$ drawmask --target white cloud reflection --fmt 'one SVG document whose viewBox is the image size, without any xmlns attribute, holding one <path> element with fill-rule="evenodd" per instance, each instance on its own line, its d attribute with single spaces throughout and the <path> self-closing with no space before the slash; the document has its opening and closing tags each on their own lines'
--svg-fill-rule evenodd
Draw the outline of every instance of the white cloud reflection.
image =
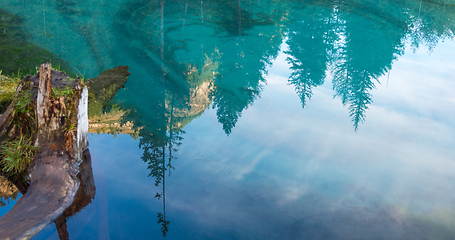
<svg viewBox="0 0 455 240">
<path fill-rule="evenodd" d="M 195 214 L 206 222 L 226 224 L 220 216 L 240 219 L 241 223 L 233 224 L 242 231 L 269 218 L 279 227 L 287 226 L 294 221 L 314 221 L 322 228 L 329 227 L 334 234 L 348 231 L 340 223 L 334 224 L 334 219 L 365 227 L 371 227 L 369 220 L 378 222 L 377 231 L 390 231 L 390 236 L 399 236 L 419 236 L 419 229 L 439 229 L 443 235 L 454 224 L 455 180 L 455 146 L 454 112 L 455 66 L 446 63 L 455 55 L 455 42 L 448 42 L 436 47 L 428 58 L 427 49 L 419 49 L 415 52 L 410 51 L 395 62 L 391 74 L 380 79 L 382 83 L 373 92 L 374 101 L 367 113 L 367 122 L 361 125 L 358 132 L 354 131 L 346 109 L 334 95 L 329 82 L 322 87 L 315 89 L 313 97 L 303 111 L 291 86 L 287 85 L 288 67 L 282 54 L 267 75 L 268 84 L 259 100 L 245 112 L 231 136 L 226 137 L 221 134 L 210 137 L 213 132 L 204 133 L 204 126 L 217 120 L 213 112 L 209 112 L 187 129 L 187 137 L 181 155 L 189 161 L 177 168 L 194 171 L 210 179 L 217 187 L 205 196 L 202 205 L 199 197 L 181 200 L 197 210 Z M 211 147 L 204 152 L 199 152 L 204 162 L 196 165 L 191 161 L 193 134 L 204 134 L 198 144 Z M 262 205 L 263 212 L 248 212 L 257 204 Z M 216 211 L 205 210 L 208 204 L 212 210 L 217 204 Z M 252 149 L 257 154 L 243 154 Z M 307 216 L 305 212 L 311 212 L 315 216 Z M 281 219 L 284 215 L 290 219 Z M 375 234 L 372 230 L 366 234 Z"/>
<path fill-rule="evenodd" d="M 437 232 L 442 240 L 455 234 L 450 227 L 455 225 L 455 158 L 454 99 L 453 95 L 455 72 L 452 66 L 446 66 L 455 48 L 455 41 L 436 47 L 430 58 L 424 50 L 408 53 L 395 62 L 387 85 L 387 75 L 373 93 L 374 102 L 367 112 L 367 121 L 355 132 L 345 106 L 336 98 L 329 82 L 314 90 L 314 96 L 303 110 L 293 88 L 287 84 L 288 67 L 282 54 L 269 71 L 268 82 L 261 97 L 245 112 L 230 136 L 226 136 L 217 121 L 215 110 L 210 109 L 187 126 L 183 144 L 174 163 L 175 169 L 167 180 L 167 214 L 171 222 L 169 237 L 179 239 L 217 239 L 221 233 L 224 239 L 252 238 L 257 239 L 301 239 L 308 236 L 314 239 L 369 239 L 380 237 L 391 239 L 418 239 Z M 94 226 L 104 216 L 103 209 L 110 208 L 109 215 L 111 232 L 121 231 L 123 224 L 128 224 L 128 234 L 159 234 L 159 228 L 154 219 L 156 212 L 161 211 L 160 201 L 154 199 L 153 179 L 145 177 L 148 173 L 133 139 L 100 137 L 91 137 L 97 188 L 97 196 L 92 205 L 76 217 L 92 219 Z M 105 165 L 110 165 L 108 173 Z"/>
</svg>

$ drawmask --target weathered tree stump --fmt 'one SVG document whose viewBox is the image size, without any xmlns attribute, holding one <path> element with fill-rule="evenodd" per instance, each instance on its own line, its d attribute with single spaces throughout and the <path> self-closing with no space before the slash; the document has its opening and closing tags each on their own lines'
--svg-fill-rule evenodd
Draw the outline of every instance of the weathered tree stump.
<svg viewBox="0 0 455 240">
<path fill-rule="evenodd" d="M 36 75 L 27 77 L 20 82 L 16 92 L 16 97 L 0 117 L 0 142 L 24 135 L 30 136 L 34 141 L 37 151 L 30 167 L 24 174 L 28 176 L 24 182 L 23 174 L 8 177 L 24 195 L 16 204 L 13 209 L 0 219 L 0 239 L 29 239 L 51 222 L 55 222 L 60 239 L 69 239 L 66 224 L 66 218 L 73 215 L 90 203 L 96 193 L 87 141 L 88 123 L 88 101 L 90 97 L 92 115 L 103 114 L 111 99 L 119 89 L 123 87 L 129 77 L 128 67 L 122 66 L 101 73 L 99 77 L 90 79 L 87 83 L 92 91 L 89 96 L 87 86 L 78 79 L 73 79 L 61 72 L 53 70 L 50 64 L 43 64 Z M 17 102 L 23 95 L 32 97 L 29 107 L 34 111 L 24 113 L 17 111 Z"/>
<path fill-rule="evenodd" d="M 30 184 L 25 194 L 16 204 L 13 209 L 0 219 L 0 239 L 28 239 L 63 214 L 65 210 L 72 205 L 80 186 L 80 167 L 85 155 L 87 158 L 88 108 L 88 88 L 79 80 L 70 78 L 65 74 L 51 69 L 51 64 L 42 64 L 37 75 L 24 79 L 17 91 L 22 92 L 22 86 L 31 85 L 26 91 L 31 91 L 34 101 L 36 122 L 34 128 L 36 129 L 35 144 L 37 152 L 29 171 L 29 180 Z M 7 135 L 16 127 L 10 126 L 14 118 L 14 106 L 10 106 L 0 118 L 0 132 Z"/>
</svg>

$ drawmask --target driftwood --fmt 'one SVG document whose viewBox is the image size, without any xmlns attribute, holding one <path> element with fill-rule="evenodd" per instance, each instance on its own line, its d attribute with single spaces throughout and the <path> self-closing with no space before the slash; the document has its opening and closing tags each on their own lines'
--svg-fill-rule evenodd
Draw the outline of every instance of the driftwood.
<svg viewBox="0 0 455 240">
<path fill-rule="evenodd" d="M 53 70 L 49 64 L 42 64 L 37 75 L 26 79 L 21 84 L 33 84 L 31 90 L 36 98 L 35 106 L 36 126 L 37 131 L 35 143 L 38 150 L 29 172 L 30 184 L 25 194 L 16 204 L 13 209 L 0 219 L 0 239 L 28 239 L 63 214 L 65 210 L 72 205 L 80 188 L 80 166 L 85 158 L 89 157 L 87 149 L 88 116 L 88 89 L 79 80 L 73 81 L 65 74 Z M 11 119 L 13 115 L 13 111 L 10 106 L 0 119 L 1 130 L 10 129 Z M 60 89 L 71 88 L 73 93 L 68 96 L 52 96 L 53 88 Z"/>
</svg>

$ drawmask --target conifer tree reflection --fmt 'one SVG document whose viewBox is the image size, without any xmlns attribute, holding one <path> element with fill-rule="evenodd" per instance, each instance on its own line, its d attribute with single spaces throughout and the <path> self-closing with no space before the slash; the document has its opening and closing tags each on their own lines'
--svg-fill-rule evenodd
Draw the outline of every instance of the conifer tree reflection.
<svg viewBox="0 0 455 240">
<path fill-rule="evenodd" d="M 215 54 L 209 54 L 202 52 L 199 59 L 191 59 L 190 63 L 181 61 L 177 53 L 186 47 L 186 41 L 171 39 L 169 35 L 174 31 L 182 31 L 184 36 L 189 33 L 185 25 L 178 25 L 177 29 L 170 27 L 174 19 L 166 16 L 173 6 L 167 0 L 152 1 L 132 1 L 125 9 L 139 9 L 134 16 L 126 12 L 119 12 L 118 30 L 125 39 L 125 43 L 131 38 L 139 39 L 141 49 L 134 45 L 124 44 L 126 48 L 134 55 L 134 59 L 147 67 L 142 74 L 150 80 L 146 81 L 135 82 L 129 86 L 134 94 L 128 98 L 129 102 L 120 102 L 123 108 L 130 109 L 124 117 L 124 121 L 133 121 L 140 138 L 140 147 L 143 151 L 142 160 L 146 163 L 149 170 L 149 175 L 154 178 L 154 184 L 161 189 L 154 196 L 162 202 L 162 210 L 157 213 L 157 221 L 160 226 L 162 234 L 167 235 L 171 221 L 167 218 L 166 195 L 166 189 L 167 177 L 170 176 L 178 147 L 183 139 L 184 132 L 182 129 L 186 123 L 206 109 L 210 103 L 208 99 L 213 80 L 216 74 L 218 66 L 218 61 Z M 201 6 L 194 1 L 185 1 L 184 5 L 190 13 Z M 125 23 L 130 24 L 128 28 L 119 27 Z M 150 29 L 145 36 L 143 29 Z"/>
<path fill-rule="evenodd" d="M 130 49 L 131 53 L 135 56 L 136 61 L 148 62 L 147 65 L 146 75 L 150 76 L 150 80 L 146 81 L 135 89 L 139 96 L 134 98 L 135 102 L 130 102 L 121 105 L 128 109 L 132 109 L 124 116 L 124 121 L 132 121 L 140 138 L 139 146 L 143 151 L 142 159 L 147 165 L 149 172 L 149 176 L 153 177 L 155 186 L 161 188 L 154 197 L 162 201 L 162 210 L 157 213 L 157 222 L 160 226 L 163 237 L 168 233 L 170 221 L 166 217 L 166 177 L 170 172 L 172 168 L 172 154 L 175 149 L 172 145 L 179 139 L 178 134 L 173 133 L 174 129 L 169 124 L 173 122 L 169 120 L 169 113 L 167 104 L 170 97 L 172 99 L 170 108 L 173 108 L 175 98 L 173 96 L 169 97 L 167 89 L 172 83 L 174 75 L 171 68 L 167 68 L 168 64 L 178 66 L 178 64 L 170 63 L 172 54 L 170 47 L 166 45 L 165 18 L 166 0 L 152 1 L 130 1 L 124 9 L 139 9 L 136 14 L 132 15 L 125 10 L 118 13 L 118 30 L 121 31 L 121 36 L 125 37 L 125 42 L 131 37 L 136 36 L 141 43 L 146 48 L 140 49 L 133 45 L 126 45 L 125 48 Z M 154 91 L 146 92 L 148 104 L 142 104 L 140 97 L 148 88 Z M 152 30 L 148 35 L 137 35 L 146 27 Z M 128 28 L 119 27 L 126 23 L 131 24 Z M 149 19 L 151 15 L 153 19 Z"/>
<path fill-rule="evenodd" d="M 140 146 L 143 151 L 142 161 L 146 162 L 151 175 L 160 189 L 154 196 L 162 202 L 162 210 L 157 213 L 157 221 L 164 236 L 169 232 L 170 221 L 167 217 L 166 194 L 166 182 L 172 170 L 178 148 L 183 140 L 183 126 L 201 113 L 211 104 L 216 110 L 218 120 L 227 134 L 231 133 L 243 111 L 260 96 L 267 67 L 278 54 L 280 45 L 287 35 L 288 54 L 292 72 L 289 81 L 299 95 L 304 106 L 312 95 L 313 88 L 322 85 L 327 78 L 326 72 L 333 70 L 333 89 L 344 104 L 348 105 L 355 130 L 365 118 L 366 112 L 373 100 L 371 93 L 381 76 L 390 70 L 394 59 L 403 53 L 404 43 L 409 36 L 417 41 L 437 39 L 453 34 L 450 23 L 441 29 L 434 29 L 424 22 L 426 18 L 437 17 L 431 15 L 420 18 L 415 11 L 415 5 L 404 3 L 402 9 L 391 14 L 386 11 L 389 7 L 387 3 L 377 4 L 372 15 L 375 19 L 368 19 L 358 10 L 366 6 L 373 6 L 371 2 L 347 1 L 314 1 L 304 4 L 293 1 L 282 1 L 278 4 L 273 1 L 223 1 L 186 0 L 182 2 L 161 0 L 152 2 L 139 0 L 129 2 L 130 6 L 123 9 L 138 9 L 133 16 L 128 12 L 119 13 L 118 31 L 126 44 L 130 38 L 139 39 L 138 47 L 132 44 L 124 46 L 132 53 L 134 60 L 142 64 L 151 81 L 144 81 L 130 89 L 138 97 L 132 96 L 123 105 L 130 110 L 126 119 L 135 123 L 140 137 Z M 201 25 L 214 31 L 197 29 Z M 440 18 L 451 19 L 449 14 Z M 195 27 L 199 35 L 194 38 Z M 415 27 L 419 20 L 420 31 Z M 123 27 L 123 23 L 127 23 L 128 27 Z M 302 12 L 303 5 L 307 8 Z"/>
<path fill-rule="evenodd" d="M 127 11 L 118 13 L 117 29 L 124 48 L 131 52 L 132 58 L 143 66 L 144 75 L 151 79 L 130 85 L 131 96 L 121 105 L 130 110 L 125 119 L 134 122 L 140 137 L 140 146 L 144 152 L 142 158 L 160 190 L 155 196 L 162 201 L 162 209 L 156 216 L 164 236 L 169 232 L 170 221 L 167 217 L 166 198 L 166 182 L 173 168 L 173 163 L 184 133 L 181 129 L 188 122 L 201 114 L 211 103 L 216 110 L 218 120 L 227 134 L 231 133 L 243 111 L 259 97 L 265 82 L 264 77 L 267 67 L 278 54 L 280 45 L 287 35 L 289 62 L 293 72 L 289 81 L 299 95 L 304 106 L 312 95 L 313 88 L 322 85 L 327 78 L 326 72 L 334 70 L 333 88 L 342 102 L 348 105 L 355 129 L 365 118 L 366 111 L 372 102 L 371 92 L 377 83 L 377 79 L 389 71 L 395 58 L 403 53 L 405 39 L 411 35 L 417 38 L 418 34 L 412 31 L 410 23 L 415 23 L 418 16 L 404 4 L 402 11 L 389 14 L 385 10 L 391 6 L 377 4 L 373 16 L 378 19 L 372 21 L 358 12 L 359 7 L 370 3 L 351 1 L 316 1 L 306 4 L 289 1 L 274 2 L 265 0 L 257 1 L 213 1 L 187 0 L 180 2 L 168 0 L 150 1 L 138 0 L 128 2 L 126 9 L 138 9 L 133 16 Z M 449 27 L 433 32 L 423 27 L 425 39 L 439 38 L 450 33 Z M 129 43 L 129 39 L 136 39 L 140 44 Z M 193 35 L 196 28 L 198 36 Z"/>
<path fill-rule="evenodd" d="M 170 223 L 166 215 L 166 178 L 171 172 L 176 152 L 183 139 L 182 127 L 212 104 L 216 111 L 218 120 L 227 134 L 231 133 L 243 111 L 259 97 L 265 82 L 264 77 L 267 67 L 278 54 L 280 45 L 287 35 L 288 54 L 292 72 L 289 82 L 298 94 L 304 107 L 312 95 L 313 88 L 322 85 L 327 78 L 326 72 L 333 71 L 332 85 L 337 97 L 348 106 L 355 130 L 365 118 L 367 109 L 373 101 L 371 93 L 381 77 L 390 70 L 393 62 L 403 51 L 406 39 L 410 37 L 419 40 L 434 41 L 453 33 L 453 25 L 447 24 L 441 29 L 432 28 L 426 19 L 437 16 L 429 15 L 417 15 L 414 4 L 404 2 L 402 9 L 389 14 L 386 9 L 390 8 L 390 3 L 376 4 L 371 16 L 374 20 L 368 19 L 359 11 L 362 7 L 373 6 L 371 2 L 347 1 L 314 1 L 307 4 L 285 1 L 278 4 L 272 1 L 212 1 L 186 0 L 178 5 L 175 1 L 152 1 L 139 0 L 129 2 L 130 6 L 123 9 L 138 9 L 133 16 L 127 12 L 119 13 L 119 20 L 129 24 L 127 28 L 118 26 L 119 35 L 124 37 L 124 43 L 130 38 L 138 39 L 140 48 L 132 44 L 124 46 L 133 54 L 135 60 L 146 66 L 145 71 L 152 79 L 137 85 L 132 91 L 137 97 L 131 96 L 124 106 L 131 110 L 125 119 L 135 122 L 141 138 L 140 145 L 144 152 L 142 158 L 147 164 L 156 185 L 162 187 L 155 196 L 163 202 L 163 209 L 156 215 L 164 236 L 168 232 Z M 215 28 L 216 37 L 209 31 L 202 31 L 196 38 L 189 41 L 193 28 L 199 24 Z M 143 104 L 144 98 L 140 93 L 151 89 L 147 94 L 147 104 Z M 449 13 L 440 17 L 444 19 L 452 19 Z M 202 92 L 203 100 L 195 105 Z M 142 30 L 148 28 L 146 36 Z"/>
<path fill-rule="evenodd" d="M 228 18 L 221 24 L 227 31 L 227 41 L 218 44 L 218 49 L 221 54 L 220 63 L 220 73 L 215 82 L 215 89 L 213 93 L 213 105 L 217 112 L 217 117 L 223 128 L 226 134 L 230 134 L 244 110 L 258 98 L 265 82 L 264 76 L 266 72 L 266 68 L 277 55 L 283 38 L 278 18 L 281 14 L 272 14 L 275 5 L 267 1 L 267 3 L 270 8 L 265 10 L 256 16 L 257 20 L 252 20 L 253 16 L 250 12 L 243 8 L 243 3 L 248 4 L 248 10 L 258 9 L 260 4 L 254 5 L 250 2 L 246 1 L 237 2 L 237 6 L 231 1 L 230 9 L 237 8 L 236 14 L 237 18 Z M 227 1 L 220 1 L 218 9 L 224 9 Z M 232 31 L 232 26 L 237 26 L 237 31 Z M 279 7 L 276 11 L 282 11 Z"/>
<path fill-rule="evenodd" d="M 174 127 L 173 116 L 172 118 L 172 111 L 168 117 L 169 122 L 165 124 L 162 128 L 157 129 L 153 132 L 146 132 L 147 130 L 141 130 L 140 146 L 143 150 L 142 160 L 147 164 L 149 171 L 149 175 L 154 178 L 156 187 L 161 186 L 161 190 L 155 194 L 155 198 L 162 201 L 162 211 L 157 213 L 157 221 L 161 226 L 162 235 L 166 236 L 169 229 L 170 222 L 167 218 L 166 211 L 166 177 L 170 175 L 173 168 L 172 163 L 175 156 L 174 154 L 177 150 L 177 148 L 181 143 L 183 131 Z"/>
<path fill-rule="evenodd" d="M 359 127 L 360 122 L 365 121 L 365 113 L 369 106 L 373 102 L 371 92 L 379 82 L 378 79 L 391 69 L 392 64 L 396 58 L 404 53 L 405 43 L 410 39 L 415 47 L 422 43 L 428 44 L 430 47 L 445 38 L 454 36 L 454 30 L 455 22 L 450 20 L 455 17 L 455 13 L 454 6 L 443 0 L 431 2 L 425 1 L 404 1 L 399 3 L 399 8 L 390 2 L 377 3 L 372 1 L 342 1 L 337 3 L 337 8 L 339 12 L 337 17 L 341 20 L 343 43 L 336 47 L 338 52 L 334 72 L 333 87 L 336 92 L 336 96 L 340 97 L 343 103 L 348 106 L 355 130 Z M 366 16 L 360 9 L 374 5 L 374 9 Z M 440 22 L 437 26 L 428 27 L 436 22 Z M 395 7 L 395 11 L 390 12 L 388 9 Z M 431 8 L 437 8 L 437 11 L 432 12 Z M 374 18 L 373 22 L 366 18 Z M 422 12 L 422 8 L 427 9 Z"/>
<path fill-rule="evenodd" d="M 335 65 L 333 84 L 333 88 L 337 96 L 341 98 L 343 104 L 348 105 L 351 118 L 355 129 L 357 129 L 360 123 L 365 120 L 365 113 L 372 101 L 371 90 L 374 89 L 378 79 L 391 69 L 392 63 L 396 56 L 402 54 L 403 48 L 402 38 L 406 32 L 406 28 L 403 22 L 399 22 L 398 26 L 396 22 L 386 20 L 378 22 L 367 21 L 364 16 L 350 13 L 354 11 L 351 4 L 341 4 L 340 18 L 343 19 L 343 28 L 342 35 L 344 38 L 344 43 L 340 44 L 338 51 L 339 55 Z"/>
<path fill-rule="evenodd" d="M 403 53 L 408 41 L 415 47 L 426 44 L 432 47 L 441 41 L 455 36 L 455 6 L 451 0 L 420 0 L 388 1 L 360 0 L 319 0 L 307 1 L 279 0 L 118 0 L 123 4 L 113 20 L 112 33 L 92 19 L 101 13 L 85 6 L 89 0 L 58 0 L 55 5 L 57 11 L 71 28 L 84 37 L 96 61 L 96 68 L 102 68 L 115 62 L 134 66 L 132 83 L 128 83 L 128 92 L 117 103 L 128 111 L 123 120 L 133 122 L 140 137 L 140 147 L 143 152 L 142 159 L 146 164 L 155 184 L 159 190 L 154 196 L 161 201 L 162 207 L 155 216 L 164 236 L 168 233 L 171 221 L 167 217 L 166 188 L 179 147 L 182 143 L 184 135 L 183 127 L 212 104 L 216 111 L 217 118 L 226 134 L 230 134 L 244 111 L 259 98 L 266 81 L 264 77 L 268 66 L 277 55 L 281 44 L 286 41 L 292 74 L 288 80 L 299 96 L 303 107 L 309 102 L 315 88 L 322 85 L 333 75 L 332 86 L 336 96 L 347 106 L 355 130 L 365 120 L 367 111 L 373 100 L 372 92 L 379 83 L 379 79 L 390 70 L 395 59 Z M 22 30 L 22 19 L 0 9 L 0 57 L 4 73 L 16 72 L 18 59 L 23 70 L 37 65 L 37 61 L 55 59 L 50 53 L 28 42 L 28 37 Z M 81 22 L 81 15 L 91 21 Z M 32 55 L 41 57 L 28 61 Z"/>
<path fill-rule="evenodd" d="M 453 38 L 455 35 L 455 6 L 452 1 L 448 0 L 426 1 L 425 0 L 417 1 L 408 0 L 401 2 L 402 8 L 406 9 L 407 24 L 409 29 L 409 36 L 412 43 L 415 47 L 417 47 L 422 44 L 427 44 L 431 47 L 434 47 L 437 43 L 447 39 Z"/>
<path fill-rule="evenodd" d="M 288 36 L 287 43 L 290 49 L 286 52 L 290 57 L 286 58 L 291 67 L 292 72 L 289 78 L 289 82 L 295 89 L 301 100 L 303 108 L 311 97 L 313 88 L 322 85 L 326 78 L 326 72 L 334 58 L 334 45 L 337 38 L 336 31 L 337 23 L 334 16 L 333 8 L 331 5 L 324 7 L 317 5 L 312 5 L 302 9 L 295 7 L 290 14 L 290 20 L 287 26 Z"/>
</svg>

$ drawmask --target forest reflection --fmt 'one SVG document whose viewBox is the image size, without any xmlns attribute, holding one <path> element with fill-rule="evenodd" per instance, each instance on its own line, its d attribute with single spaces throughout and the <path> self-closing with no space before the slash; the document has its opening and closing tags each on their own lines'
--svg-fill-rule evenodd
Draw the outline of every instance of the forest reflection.
<svg viewBox="0 0 455 240">
<path fill-rule="evenodd" d="M 452 38 L 455 32 L 455 5 L 447 1 L 405 1 L 395 2 L 387 1 L 379 3 L 372 1 L 311 1 L 307 2 L 262 0 L 256 1 L 234 1 L 226 0 L 202 1 L 196 0 L 176 1 L 166 0 L 154 1 L 138 0 L 127 3 L 116 19 L 118 33 L 127 44 L 127 39 L 134 38 L 141 43 L 121 45 L 135 55 L 134 60 L 149 63 L 146 73 L 152 79 L 128 86 L 130 94 L 119 105 L 128 110 L 123 120 L 133 122 L 140 137 L 140 146 L 143 150 L 143 161 L 147 163 L 156 186 L 161 186 L 161 190 L 155 196 L 163 202 L 163 210 L 156 215 L 164 236 L 168 232 L 170 222 L 166 216 L 166 177 L 171 174 L 175 154 L 183 139 L 183 127 L 211 106 L 215 109 L 218 120 L 226 134 L 231 134 L 243 112 L 259 98 L 266 83 L 267 69 L 280 52 L 283 42 L 287 45 L 287 61 L 292 72 L 288 81 L 300 98 L 303 108 L 311 100 L 313 89 L 330 80 L 336 97 L 348 107 L 354 130 L 366 119 L 367 111 L 373 101 L 372 90 L 380 83 L 379 79 L 390 71 L 393 63 L 408 48 L 426 45 L 430 48 L 442 40 Z M 142 94 L 144 89 L 152 89 L 145 98 Z M 129 9 L 137 9 L 135 14 L 129 14 Z"/>
<path fill-rule="evenodd" d="M 131 123 L 143 151 L 142 160 L 147 164 L 149 172 L 159 190 L 154 196 L 162 202 L 162 208 L 157 215 L 157 221 L 164 236 L 168 233 L 171 221 L 166 216 L 166 180 L 172 173 L 176 153 L 183 140 L 185 126 L 211 106 L 216 111 L 217 119 L 226 134 L 232 134 L 238 121 L 246 109 L 259 99 L 266 84 L 267 70 L 286 45 L 285 53 L 291 72 L 288 81 L 299 97 L 303 108 L 311 101 L 314 89 L 331 82 L 335 97 L 348 107 L 354 130 L 358 129 L 366 119 L 368 107 L 374 102 L 373 90 L 380 83 L 379 79 L 390 71 L 395 60 L 408 49 L 425 45 L 431 48 L 443 40 L 453 38 L 455 34 L 455 4 L 450 0 L 413 0 L 391 1 L 357 0 L 315 0 L 309 1 L 283 0 L 116 0 L 111 2 L 120 5 L 109 22 L 111 31 L 99 31 L 105 26 L 94 21 L 80 21 L 81 17 L 89 16 L 96 20 L 104 5 L 91 1 L 57 0 L 56 10 L 68 26 L 86 41 L 98 72 L 119 65 L 129 65 L 132 73 L 125 90 L 120 92 L 106 111 L 122 109 L 122 123 Z M 10 25 L 19 25 L 21 21 L 5 11 L 0 11 L 0 43 L 0 53 L 7 53 L 2 47 L 20 43 L 31 48 L 28 42 L 17 41 L 18 36 L 22 40 L 26 37 L 5 29 Z"/>
<path fill-rule="evenodd" d="M 140 126 L 152 125 L 164 129 L 178 121 L 180 126 L 194 116 L 195 98 L 205 103 L 196 108 L 213 106 L 216 110 L 218 119 L 226 134 L 230 134 L 244 111 L 249 106 L 259 97 L 266 82 L 264 78 L 268 67 L 280 51 L 280 47 L 284 42 L 288 46 L 287 59 L 292 71 L 289 81 L 299 96 L 304 107 L 311 98 L 314 88 L 331 81 L 336 96 L 347 106 L 355 129 L 365 120 L 368 107 L 373 101 L 372 91 L 378 83 L 378 79 L 389 71 L 395 59 L 403 54 L 406 46 L 418 46 L 422 44 L 433 46 L 444 39 L 453 37 L 455 25 L 455 6 L 446 1 L 403 1 L 398 4 L 385 2 L 379 5 L 369 1 L 312 1 L 308 3 L 288 1 L 180 1 L 161 0 L 157 1 L 129 1 L 118 14 L 115 23 L 120 34 L 125 40 L 133 38 L 141 42 L 122 46 L 134 53 L 135 60 L 148 63 L 146 70 L 152 80 L 136 84 L 130 92 L 136 96 L 128 95 L 123 107 L 134 110 L 128 117 Z M 144 87 L 156 93 L 147 93 L 147 98 L 139 94 Z M 148 100 L 147 110 L 141 108 L 143 98 Z M 189 114 L 181 119 L 174 119 L 172 115 L 184 116 L 185 108 Z M 145 112 L 161 113 L 161 119 L 150 115 Z M 132 15 L 128 13 L 128 9 L 139 9 Z M 150 111 L 150 106 L 156 107 L 155 111 Z M 368 14 L 361 12 L 368 8 Z M 396 11 L 388 11 L 392 6 Z"/>
</svg>

